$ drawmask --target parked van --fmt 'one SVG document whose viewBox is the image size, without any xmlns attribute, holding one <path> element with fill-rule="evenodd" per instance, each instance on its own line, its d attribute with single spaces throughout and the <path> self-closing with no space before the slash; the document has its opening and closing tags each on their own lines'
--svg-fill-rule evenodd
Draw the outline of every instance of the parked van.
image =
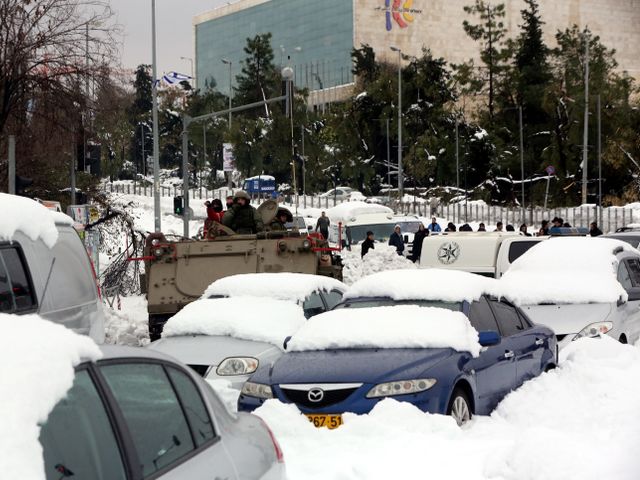
<svg viewBox="0 0 640 480">
<path fill-rule="evenodd" d="M 0 193 L 0 209 L 3 213 L 4 228 L 0 225 L 0 312 L 18 314 L 37 313 L 44 318 L 63 325 L 78 333 L 88 335 L 98 343 L 104 343 L 104 314 L 93 269 L 83 244 L 73 226 L 73 219 L 61 213 L 52 212 L 30 199 Z"/>
<path fill-rule="evenodd" d="M 330 218 L 329 242 L 334 245 L 338 245 L 342 240 L 342 247 L 347 248 L 357 245 L 366 239 L 366 231 L 372 231 L 376 242 L 387 242 L 394 229 L 393 211 L 386 206 L 361 202 L 346 202 L 328 210 L 326 215 Z M 341 224 L 342 231 L 338 230 Z"/>
<path fill-rule="evenodd" d="M 470 272 L 492 277 L 500 278 L 514 261 L 537 243 L 549 237 L 529 237 L 520 235 L 516 233 L 478 232 L 449 232 L 426 237 L 423 242 L 420 263 L 420 268 L 448 268 Z"/>
</svg>

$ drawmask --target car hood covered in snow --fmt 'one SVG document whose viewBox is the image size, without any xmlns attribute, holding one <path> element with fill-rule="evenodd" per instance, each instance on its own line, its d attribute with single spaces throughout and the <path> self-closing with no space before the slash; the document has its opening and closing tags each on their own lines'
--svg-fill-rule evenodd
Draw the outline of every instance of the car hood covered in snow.
<svg viewBox="0 0 640 480">
<path fill-rule="evenodd" d="M 597 322 L 605 321 L 612 311 L 612 304 L 606 303 L 593 303 L 591 304 L 562 304 L 525 306 L 521 307 L 534 323 L 546 326 L 553 330 L 556 335 L 577 334 L 588 325 Z"/>
<path fill-rule="evenodd" d="M 401 379 L 420 378 L 428 370 L 440 362 L 456 353 L 452 348 L 438 348 L 436 349 L 360 349 L 295 352 L 288 353 L 279 358 L 269 371 L 264 370 L 260 373 L 269 377 L 264 379 L 265 383 L 276 384 L 307 383 L 338 383 L 349 382 L 376 383 Z M 261 377 L 254 381 L 264 381 Z"/>
</svg>

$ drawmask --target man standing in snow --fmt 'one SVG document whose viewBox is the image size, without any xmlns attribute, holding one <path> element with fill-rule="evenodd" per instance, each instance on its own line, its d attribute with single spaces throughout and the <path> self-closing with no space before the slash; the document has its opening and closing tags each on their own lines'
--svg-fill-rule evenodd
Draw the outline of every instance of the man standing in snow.
<svg viewBox="0 0 640 480">
<path fill-rule="evenodd" d="M 371 231 L 367 231 L 367 237 L 363 242 L 361 248 L 361 258 L 362 258 L 367 254 L 370 249 L 374 249 L 374 233 Z"/>
<path fill-rule="evenodd" d="M 326 215 L 325 211 L 321 211 L 321 218 L 318 218 L 315 230 L 316 232 L 319 231 L 325 240 L 328 239 L 329 231 L 330 220 Z"/>
<path fill-rule="evenodd" d="M 432 233 L 439 232 L 441 232 L 441 228 L 437 221 L 436 217 L 432 217 L 432 222 L 428 225 L 427 229 Z"/>
<path fill-rule="evenodd" d="M 500 221 L 499 221 L 496 223 L 496 227 L 495 231 L 498 232 L 503 232 L 503 223 Z"/>
<path fill-rule="evenodd" d="M 603 235 L 603 233 L 598 227 L 597 223 L 594 221 L 595 222 L 591 222 L 590 226 L 589 233 L 591 237 L 596 237 L 602 235 Z"/>
<path fill-rule="evenodd" d="M 397 250 L 398 255 L 402 255 L 404 248 L 404 242 L 401 233 L 401 228 L 399 225 L 395 225 L 394 230 L 389 239 L 388 244 L 396 247 L 396 252 Z"/>
<path fill-rule="evenodd" d="M 422 247 L 424 238 L 429 236 L 429 230 L 426 229 L 422 223 L 420 223 L 418 231 L 415 233 L 413 241 L 412 258 L 411 258 L 414 263 L 418 262 L 420 260 Z"/>
<path fill-rule="evenodd" d="M 222 223 L 238 234 L 254 234 L 264 230 L 263 220 L 255 208 L 250 205 L 250 196 L 244 190 L 238 190 L 233 197 L 234 202 L 232 207 L 223 215 Z"/>
</svg>

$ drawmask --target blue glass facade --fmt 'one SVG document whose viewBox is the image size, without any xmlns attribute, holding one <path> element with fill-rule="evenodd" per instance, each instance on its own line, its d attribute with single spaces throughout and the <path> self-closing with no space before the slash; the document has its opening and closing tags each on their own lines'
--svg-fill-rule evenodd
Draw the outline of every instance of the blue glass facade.
<svg viewBox="0 0 640 480">
<path fill-rule="evenodd" d="M 229 65 L 222 63 L 223 58 L 232 60 L 232 82 L 242 69 L 241 61 L 245 58 L 244 48 L 246 44 L 246 39 L 262 33 L 271 33 L 275 65 L 288 65 L 287 56 L 291 56 L 290 63 L 295 72 L 295 82 L 298 87 L 307 87 L 312 90 L 345 84 L 352 81 L 350 54 L 354 39 L 353 0 L 271 0 L 264 3 L 197 24 L 195 28 L 196 58 L 196 74 L 199 87 L 204 87 L 205 80 L 214 79 L 219 91 L 226 93 L 229 88 Z"/>
</svg>

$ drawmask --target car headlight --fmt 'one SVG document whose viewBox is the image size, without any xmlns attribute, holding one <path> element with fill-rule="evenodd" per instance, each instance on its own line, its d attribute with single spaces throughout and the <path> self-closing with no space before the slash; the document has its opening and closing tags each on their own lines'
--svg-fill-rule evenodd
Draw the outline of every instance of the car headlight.
<svg viewBox="0 0 640 480">
<path fill-rule="evenodd" d="M 241 393 L 243 395 L 259 398 L 265 399 L 269 399 L 273 398 L 273 393 L 271 387 L 268 385 L 250 382 L 245 382 L 242 388 Z"/>
<path fill-rule="evenodd" d="M 589 338 L 598 337 L 607 334 L 613 327 L 613 323 L 606 321 L 604 322 L 599 322 L 593 323 L 587 326 L 576 335 L 573 340 L 576 340 L 580 338 Z"/>
<path fill-rule="evenodd" d="M 373 387 L 366 395 L 367 398 L 373 398 L 391 396 L 417 393 L 428 390 L 436 384 L 436 379 L 430 378 L 425 379 L 405 380 L 379 384 Z"/>
<path fill-rule="evenodd" d="M 258 366 L 259 362 L 257 359 L 250 357 L 230 357 L 223 360 L 218 366 L 215 373 L 220 376 L 245 375 L 255 372 Z"/>
</svg>

